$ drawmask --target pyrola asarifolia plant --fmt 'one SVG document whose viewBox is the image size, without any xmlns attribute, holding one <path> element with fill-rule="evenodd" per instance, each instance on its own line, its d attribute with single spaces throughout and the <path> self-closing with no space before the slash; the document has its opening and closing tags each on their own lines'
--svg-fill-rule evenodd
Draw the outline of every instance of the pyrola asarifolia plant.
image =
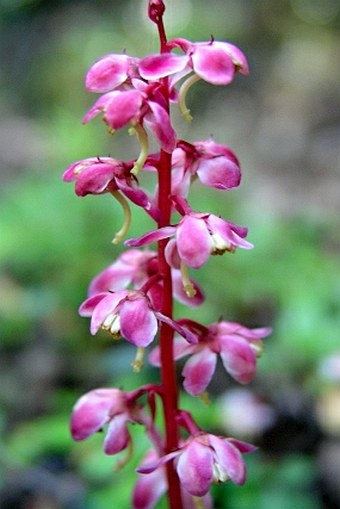
<svg viewBox="0 0 340 509">
<path fill-rule="evenodd" d="M 167 494 L 170 509 L 212 508 L 210 491 L 211 484 L 230 480 L 239 485 L 245 482 L 246 470 L 242 454 L 255 450 L 253 446 L 233 438 L 217 436 L 201 429 L 189 412 L 179 407 L 178 388 L 174 361 L 187 355 L 183 370 L 184 388 L 191 396 L 202 396 L 213 376 L 218 356 L 227 372 L 237 381 L 243 384 L 250 382 L 255 374 L 257 358 L 262 350 L 262 341 L 270 332 L 269 328 L 250 329 L 237 323 L 220 320 L 207 326 L 187 318 L 175 319 L 173 315 L 173 298 L 194 308 L 204 301 L 203 291 L 189 275 L 189 269 L 201 268 L 211 255 L 234 251 L 238 248 L 251 249 L 252 245 L 246 240 L 247 228 L 235 224 L 211 213 L 193 210 L 187 200 L 191 182 L 198 178 L 202 185 L 228 192 L 240 184 L 240 169 L 238 161 L 231 149 L 210 139 L 192 142 L 177 138 L 170 116 L 170 103 L 176 103 L 185 119 L 192 120 L 186 105 L 186 96 L 190 86 L 200 79 L 215 85 L 228 85 L 237 73 L 248 74 L 247 60 L 242 52 L 231 43 L 218 41 L 194 42 L 181 38 L 167 40 L 163 22 L 165 7 L 163 0 L 148 0 L 148 16 L 157 26 L 160 44 L 160 52 L 141 59 L 114 53 L 105 55 L 92 65 L 86 76 L 86 87 L 88 91 L 102 94 L 85 116 L 84 124 L 97 115 L 102 116 L 111 133 L 128 125 L 130 134 L 135 134 L 140 145 L 140 153 L 137 159 L 127 162 L 107 157 L 93 157 L 73 163 L 63 174 L 64 181 L 74 181 L 76 195 L 110 193 L 121 204 L 125 220 L 112 241 L 116 244 L 125 237 L 130 223 L 129 200 L 139 207 L 155 221 L 155 229 L 124 243 L 130 247 L 112 264 L 95 277 L 89 287 L 88 297 L 80 307 L 80 315 L 91 318 L 90 330 L 92 335 L 103 329 L 116 338 L 121 337 L 137 348 L 133 369 L 137 372 L 142 368 L 145 348 L 158 342 L 149 355 L 149 362 L 160 369 L 160 384 L 147 384 L 129 393 L 117 388 L 98 388 L 83 395 L 75 405 L 71 420 L 71 432 L 74 440 L 83 440 L 104 428 L 104 452 L 113 455 L 133 446 L 128 423 L 143 425 L 152 446 L 137 470 L 139 475 L 132 495 L 132 508 L 137 509 L 152 509 L 163 494 Z M 144 171 L 157 175 L 157 185 L 152 195 L 139 185 L 138 174 Z M 160 146 L 159 153 L 149 153 L 148 139 L 151 133 Z M 154 418 L 161 407 L 164 419 L 164 431 L 158 428 Z M 182 217 L 176 224 L 172 224 L 172 216 L 176 212 Z M 150 250 L 151 243 L 157 244 L 157 250 Z"/>
</svg>

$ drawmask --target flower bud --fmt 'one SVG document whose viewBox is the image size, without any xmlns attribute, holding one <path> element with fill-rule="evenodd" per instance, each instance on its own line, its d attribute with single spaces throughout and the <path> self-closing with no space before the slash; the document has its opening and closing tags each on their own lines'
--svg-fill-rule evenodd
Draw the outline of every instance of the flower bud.
<svg viewBox="0 0 340 509">
<path fill-rule="evenodd" d="M 163 1 L 161 0 L 150 0 L 149 2 L 148 11 L 148 15 L 151 20 L 155 23 L 159 23 L 158 22 L 163 15 L 165 11 L 165 6 Z"/>
</svg>

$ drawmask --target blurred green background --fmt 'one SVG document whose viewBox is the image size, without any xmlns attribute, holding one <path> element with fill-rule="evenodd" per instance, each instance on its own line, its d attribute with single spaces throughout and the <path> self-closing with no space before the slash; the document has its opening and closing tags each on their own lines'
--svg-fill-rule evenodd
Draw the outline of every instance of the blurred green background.
<svg viewBox="0 0 340 509">
<path fill-rule="evenodd" d="M 220 317 L 252 326 L 272 325 L 274 332 L 267 340 L 254 383 L 241 389 L 220 371 L 210 386 L 212 405 L 207 409 L 200 400 L 183 396 L 182 404 L 193 412 L 204 429 L 249 440 L 261 448 L 247 459 L 249 470 L 248 483 L 240 489 L 228 484 L 213 489 L 217 509 L 292 509 L 340 508 L 340 235 L 339 224 L 340 198 L 340 0 L 167 0 L 166 20 L 168 35 L 196 40 L 223 39 L 239 44 L 249 58 L 251 77 L 238 77 L 229 87 L 213 87 L 203 82 L 193 86 L 187 99 L 195 120 L 188 126 L 174 110 L 175 123 L 181 136 L 193 141 L 213 136 L 216 142 L 228 144 L 240 158 L 244 177 L 240 188 L 227 194 L 206 190 L 196 183 L 189 198 L 196 210 L 213 212 L 249 228 L 249 239 L 256 249 L 212 259 L 196 276 L 208 297 L 200 311 L 177 307 L 177 316 L 190 316 L 208 324 Z M 112 473 L 116 460 L 102 454 L 102 435 L 75 445 L 69 436 L 68 421 L 73 404 L 83 392 L 104 384 L 131 389 L 158 375 L 147 366 L 139 376 L 130 371 L 134 350 L 122 342 L 113 345 L 107 336 L 90 337 L 87 320 L 79 318 L 76 310 L 85 297 L 89 280 L 115 258 L 122 248 L 109 244 L 121 221 L 121 209 L 106 196 L 77 199 L 71 186 L 61 183 L 62 172 L 74 160 L 99 155 L 128 159 L 137 155 L 137 147 L 124 131 L 111 139 L 99 119 L 83 127 L 80 119 L 96 98 L 84 92 L 83 77 L 90 64 L 105 53 L 126 51 L 131 55 L 141 56 L 158 50 L 155 29 L 146 19 L 146 0 L 0 0 L 0 444 L 0 509 L 128 509 L 130 495 L 135 479 L 134 467 L 148 446 L 141 430 L 133 429 L 137 445 L 134 460 L 118 473 Z M 135 208 L 131 236 L 142 234 L 147 226 L 142 214 Z"/>
</svg>

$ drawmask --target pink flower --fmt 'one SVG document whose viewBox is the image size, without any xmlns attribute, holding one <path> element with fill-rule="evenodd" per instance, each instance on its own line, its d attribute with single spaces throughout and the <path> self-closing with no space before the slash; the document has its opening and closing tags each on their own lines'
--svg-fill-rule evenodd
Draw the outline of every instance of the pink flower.
<svg viewBox="0 0 340 509">
<path fill-rule="evenodd" d="M 130 123 L 134 126 L 137 124 L 143 125 L 145 123 L 157 139 L 164 150 L 170 153 L 174 150 L 176 142 L 176 134 L 170 123 L 170 118 L 168 113 L 161 103 L 161 99 L 154 93 L 154 87 L 147 89 L 145 83 L 138 83 L 137 79 L 135 84 L 139 88 L 127 90 L 116 90 L 107 93 L 100 97 L 84 117 L 83 123 L 86 123 L 102 111 L 103 119 L 112 130 L 120 129 Z"/>
<path fill-rule="evenodd" d="M 147 250 L 130 249 L 121 254 L 116 261 L 105 269 L 93 279 L 89 287 L 88 294 L 88 298 L 100 293 L 125 289 L 132 284 L 134 289 L 139 289 L 153 277 L 159 274 L 159 267 L 157 253 Z M 200 305 L 204 299 L 203 291 L 195 281 L 190 280 L 196 293 L 194 297 L 188 298 L 183 289 L 180 270 L 172 269 L 172 276 L 174 296 L 178 301 L 193 307 Z M 148 291 L 148 295 L 155 309 L 160 309 L 163 283 L 161 279 L 152 285 Z"/>
<path fill-rule="evenodd" d="M 212 140 L 207 140 L 195 142 L 193 144 L 180 140 L 172 156 L 172 162 L 173 182 L 172 193 L 186 196 L 189 188 L 191 178 L 197 175 L 201 183 L 206 186 L 221 190 L 230 190 L 239 185 L 241 177 L 239 163 L 234 153 L 228 147 L 216 143 Z"/>
<path fill-rule="evenodd" d="M 131 78 L 140 77 L 137 69 L 138 63 L 138 59 L 130 57 L 124 54 L 115 54 L 111 53 L 102 57 L 92 65 L 86 75 L 85 81 L 86 89 L 91 92 L 97 92 L 104 93 L 119 87 L 127 82 L 131 82 Z"/>
<path fill-rule="evenodd" d="M 145 283 L 147 279 L 156 273 L 158 268 L 157 253 L 153 251 L 147 250 L 129 249 L 118 256 L 115 262 L 110 265 L 98 274 L 92 281 L 88 290 L 88 296 L 91 297 L 99 293 L 120 290 L 127 288 L 131 284 L 135 287 L 139 287 Z"/>
<path fill-rule="evenodd" d="M 127 163 L 108 157 L 96 158 L 89 158 L 75 162 L 67 168 L 63 175 L 63 181 L 68 182 L 75 181 L 75 191 L 78 196 L 85 196 L 89 194 L 101 194 L 118 190 L 122 191 L 131 201 L 149 211 L 151 210 L 152 206 L 146 193 L 142 190 L 135 187 L 136 178 L 130 173 L 133 166 L 133 162 Z"/>
<path fill-rule="evenodd" d="M 153 471 L 146 474 L 140 473 L 133 492 L 132 505 L 133 509 L 153 509 L 162 496 L 167 492 L 167 483 L 165 465 L 161 465 Z M 183 503 L 185 509 L 197 509 L 197 502 L 183 487 L 181 491 Z M 156 451 L 152 450 L 147 453 L 142 462 L 140 468 L 146 467 L 151 463 L 156 463 L 160 459 Z M 212 509 L 212 498 L 209 492 L 203 496 L 204 509 Z"/>
<path fill-rule="evenodd" d="M 164 456 L 157 461 L 142 465 L 136 470 L 141 473 L 148 474 L 154 472 L 168 461 L 175 460 L 175 466 L 182 486 L 190 495 L 201 497 L 205 496 L 208 492 L 212 483 L 226 482 L 230 480 L 236 484 L 240 485 L 244 483 L 246 478 L 246 468 L 241 454 L 255 450 L 255 448 L 249 444 L 232 439 L 228 439 L 205 433 L 201 433 L 187 439 L 185 443 L 179 449 Z"/>
<path fill-rule="evenodd" d="M 172 198 L 179 213 L 183 215 L 182 220 L 175 226 L 168 226 L 155 230 L 135 239 L 130 239 L 124 243 L 132 247 L 138 247 L 153 242 L 172 237 L 166 248 L 166 257 L 169 264 L 177 269 L 181 261 L 186 265 L 192 268 L 199 268 L 206 262 L 211 254 L 221 254 L 227 251 L 234 252 L 237 247 L 248 249 L 254 247 L 250 243 L 244 240 L 247 234 L 247 228 L 239 226 L 230 222 L 226 221 L 215 215 L 207 213 L 200 213 L 192 211 L 184 198 L 177 196 Z"/>
<path fill-rule="evenodd" d="M 100 388 L 91 391 L 82 396 L 78 401 L 75 406 L 72 413 L 70 426 L 73 439 L 77 441 L 83 440 L 89 437 L 95 433 L 102 430 L 104 426 L 108 425 L 104 442 L 104 450 L 107 455 L 116 454 L 126 448 L 131 440 L 127 427 L 127 422 L 143 422 L 143 417 L 141 408 L 136 405 L 129 404 L 127 394 L 118 389 Z"/>
<path fill-rule="evenodd" d="M 183 384 L 186 391 L 193 396 L 197 396 L 205 391 L 213 376 L 216 367 L 217 357 L 220 356 L 225 370 L 238 382 L 244 384 L 249 383 L 255 375 L 257 357 L 263 352 L 262 340 L 271 333 L 271 328 L 263 328 L 249 329 L 237 323 L 221 321 L 206 328 L 194 322 L 187 324 L 192 330 L 196 328 L 197 342 L 194 346 L 189 344 L 176 337 L 174 356 L 178 359 L 190 354 L 189 360 L 185 363 L 182 373 L 184 380 Z M 150 364 L 160 366 L 159 351 L 158 346 L 150 353 Z"/>
<path fill-rule="evenodd" d="M 142 59 L 139 64 L 139 72 L 142 77 L 149 80 L 156 80 L 177 73 L 182 77 L 192 71 L 199 77 L 208 82 L 217 85 L 224 85 L 228 84 L 233 80 L 235 72 L 239 72 L 247 75 L 249 71 L 247 61 L 241 50 L 232 44 L 218 41 L 202 42 L 193 43 L 185 39 L 180 38 L 172 40 L 168 44 L 168 48 L 180 48 L 186 55 L 176 55 L 169 53 L 151 55 Z"/>
<path fill-rule="evenodd" d="M 114 337 L 122 336 L 128 341 L 138 347 L 147 347 L 153 340 L 158 331 L 158 321 L 166 323 L 189 341 L 196 341 L 196 337 L 189 331 L 161 313 L 153 309 L 151 302 L 146 295 L 139 291 L 133 290 L 123 290 L 110 293 L 109 292 L 96 294 L 85 301 L 80 307 L 79 312 L 81 316 L 91 316 L 90 332 L 94 335 L 101 329 L 108 331 Z"/>
</svg>

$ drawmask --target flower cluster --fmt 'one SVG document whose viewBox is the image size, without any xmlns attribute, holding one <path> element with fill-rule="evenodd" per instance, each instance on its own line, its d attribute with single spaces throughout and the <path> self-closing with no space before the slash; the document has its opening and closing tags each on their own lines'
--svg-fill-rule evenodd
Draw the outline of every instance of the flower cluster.
<svg viewBox="0 0 340 509">
<path fill-rule="evenodd" d="M 177 359 L 188 356 L 182 372 L 184 389 L 192 396 L 202 395 L 213 377 L 219 355 L 226 371 L 241 384 L 249 383 L 255 375 L 257 358 L 262 351 L 262 341 L 270 332 L 269 328 L 250 329 L 240 324 L 221 320 L 208 326 L 186 318 L 173 318 L 173 298 L 187 306 L 196 307 L 203 303 L 205 296 L 199 285 L 189 274 L 190 269 L 199 269 L 214 255 L 254 247 L 246 238 L 248 229 L 209 212 L 193 210 L 189 203 L 190 184 L 197 178 L 204 186 L 227 192 L 238 186 L 241 178 L 240 166 L 237 158 L 230 148 L 211 139 L 190 142 L 177 137 L 170 115 L 170 103 L 177 104 L 185 119 L 192 119 L 185 102 L 189 88 L 200 79 L 215 85 L 228 85 L 237 73 L 248 74 L 247 60 L 240 49 L 227 42 L 211 41 L 194 43 L 182 38 L 167 41 L 162 18 L 165 8 L 163 0 L 149 0 L 148 16 L 158 27 L 161 52 L 141 59 L 122 54 L 111 53 L 99 59 L 88 71 L 85 82 L 87 91 L 101 94 L 84 117 L 84 124 L 100 114 L 111 133 L 127 127 L 130 134 L 135 134 L 140 147 L 140 154 L 133 161 L 122 161 L 109 157 L 94 157 L 75 162 L 66 169 L 62 180 L 75 183 L 75 192 L 78 196 L 110 194 L 123 206 L 124 222 L 112 241 L 116 244 L 126 236 L 131 220 L 129 201 L 144 210 L 156 224 L 154 229 L 124 243 L 130 247 L 91 281 L 86 299 L 80 306 L 79 315 L 90 318 L 90 331 L 94 336 L 100 330 L 105 331 L 114 339 L 122 338 L 137 349 L 133 367 L 137 373 L 142 367 L 145 347 L 154 346 L 149 356 L 149 363 L 160 368 L 162 383 L 143 386 L 129 393 L 117 388 L 101 388 L 90 391 L 79 399 L 74 408 L 71 420 L 71 432 L 74 440 L 82 440 L 105 428 L 104 452 L 113 455 L 132 448 L 133 439 L 129 430 L 129 422 L 144 426 L 152 446 L 137 470 L 139 476 L 134 490 L 132 503 L 134 509 L 152 509 L 163 494 L 168 493 L 170 507 L 178 509 L 199 507 L 213 507 L 209 491 L 211 484 L 229 481 L 242 485 L 246 478 L 246 469 L 242 454 L 254 450 L 253 446 L 234 439 L 211 434 L 201 429 L 190 414 L 179 407 L 175 365 Z M 143 189 L 139 181 L 139 172 L 157 174 L 157 184 L 153 192 Z M 158 406 L 162 406 L 166 430 L 162 434 L 154 421 Z M 149 133 L 154 136 L 161 150 L 157 153 L 149 153 Z M 181 217 L 175 225 L 172 221 L 173 212 Z M 155 251 L 148 245 L 154 243 L 158 246 Z"/>
</svg>

